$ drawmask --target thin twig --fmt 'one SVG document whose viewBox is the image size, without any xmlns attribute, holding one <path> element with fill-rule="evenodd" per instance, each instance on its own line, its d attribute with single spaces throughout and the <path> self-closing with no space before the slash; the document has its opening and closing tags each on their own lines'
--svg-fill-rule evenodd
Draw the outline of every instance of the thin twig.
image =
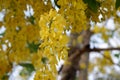
<svg viewBox="0 0 120 80">
<path fill-rule="evenodd" d="M 87 50 L 90 52 L 93 51 L 98 52 L 102 51 L 115 50 L 120 50 L 120 48 L 95 48 Z"/>
</svg>

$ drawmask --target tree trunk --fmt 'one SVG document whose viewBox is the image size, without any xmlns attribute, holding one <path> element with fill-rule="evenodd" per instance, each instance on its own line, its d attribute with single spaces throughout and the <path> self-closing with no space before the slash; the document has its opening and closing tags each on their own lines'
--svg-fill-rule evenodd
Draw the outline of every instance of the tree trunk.
<svg viewBox="0 0 120 80">
<path fill-rule="evenodd" d="M 67 64 L 64 64 L 62 70 L 61 69 L 60 73 L 62 77 L 62 79 L 60 80 L 76 80 L 74 79 L 81 80 L 87 80 L 87 73 L 88 65 L 89 55 L 86 50 L 89 48 L 89 44 L 90 38 L 92 34 L 89 30 L 85 30 L 87 31 L 83 31 L 80 35 L 78 34 L 73 34 L 71 35 L 71 39 L 70 44 L 71 44 L 69 52 Z M 77 40 L 78 36 L 82 36 L 83 39 L 81 43 L 77 43 Z M 82 65 L 83 65 L 84 63 L 84 69 L 79 66 Z M 73 42 L 76 41 L 76 43 Z"/>
<path fill-rule="evenodd" d="M 89 53 L 85 52 L 87 53 L 85 53 L 81 56 L 80 63 L 81 64 L 85 64 L 85 68 L 80 70 L 79 69 L 79 73 L 78 76 L 79 74 L 78 78 L 80 78 L 77 80 L 87 80 L 88 76 L 88 70 L 89 58 Z"/>
</svg>

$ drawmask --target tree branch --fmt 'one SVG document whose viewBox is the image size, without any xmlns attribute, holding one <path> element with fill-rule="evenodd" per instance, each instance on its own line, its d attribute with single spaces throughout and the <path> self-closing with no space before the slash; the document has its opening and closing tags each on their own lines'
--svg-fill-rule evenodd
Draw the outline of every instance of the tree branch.
<svg viewBox="0 0 120 80">
<path fill-rule="evenodd" d="M 85 53 L 83 52 L 98 52 L 103 51 L 116 50 L 120 50 L 120 47 L 116 48 L 96 48 L 90 49 L 89 45 L 88 44 L 84 49 L 80 50 L 79 48 L 75 48 L 76 49 L 72 48 L 75 50 L 75 49 L 78 50 L 79 49 L 79 52 L 75 54 L 73 54 L 69 57 L 69 61 L 71 61 L 75 59 L 81 55 Z M 119 64 L 116 64 L 111 61 L 113 65 L 114 64 L 118 66 L 120 66 Z M 108 59 L 108 58 L 104 56 L 104 57 Z"/>
<path fill-rule="evenodd" d="M 115 50 L 120 50 L 120 47 L 116 48 L 96 48 L 90 49 L 89 45 L 86 46 L 86 47 L 82 49 L 82 50 L 76 47 L 70 49 L 73 49 L 73 51 L 78 50 L 79 52 L 75 54 L 73 54 L 69 57 L 69 61 L 71 61 L 76 58 L 83 54 L 85 53 L 83 52 L 98 52 L 102 51 Z"/>
<path fill-rule="evenodd" d="M 93 51 L 98 52 L 102 51 L 115 50 L 120 50 L 120 48 L 95 48 L 87 50 L 90 52 Z"/>
</svg>

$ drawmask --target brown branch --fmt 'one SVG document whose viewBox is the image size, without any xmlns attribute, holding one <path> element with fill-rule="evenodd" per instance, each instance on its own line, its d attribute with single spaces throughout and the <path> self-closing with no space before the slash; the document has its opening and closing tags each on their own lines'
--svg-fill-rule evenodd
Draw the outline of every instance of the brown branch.
<svg viewBox="0 0 120 80">
<path fill-rule="evenodd" d="M 93 51 L 98 52 L 102 51 L 115 50 L 120 50 L 120 48 L 95 48 L 87 50 L 90 52 Z"/>
<path fill-rule="evenodd" d="M 72 54 L 69 59 L 70 59 L 70 61 L 78 57 L 82 54 L 84 54 L 84 52 L 98 52 L 102 51 L 115 50 L 120 50 L 120 48 L 96 48 L 90 49 L 88 45 L 83 49 L 81 51 L 79 48 L 76 48 L 77 51 L 79 49 L 79 53 L 75 54 Z M 75 50 L 76 49 L 74 49 L 74 50 Z"/>
<path fill-rule="evenodd" d="M 120 47 L 116 48 L 95 48 L 87 50 L 89 52 L 93 52 L 91 51 L 96 52 L 104 51 L 115 50 L 120 50 Z M 102 54 L 106 59 L 108 59 L 111 63 L 120 67 L 120 64 L 117 64 L 113 62 L 110 58 Z"/>
<path fill-rule="evenodd" d="M 80 49 L 76 47 L 70 49 L 73 49 L 73 51 L 79 51 L 77 53 L 70 55 L 69 59 L 67 60 L 70 61 L 71 61 L 79 57 L 80 57 L 80 55 L 84 54 L 86 52 L 98 52 L 102 51 L 115 50 L 120 50 L 120 48 L 96 48 L 90 49 L 88 44 L 84 49 L 80 50 Z"/>
<path fill-rule="evenodd" d="M 79 69 L 75 66 L 77 65 L 82 54 L 84 54 L 86 52 L 94 52 L 92 51 L 97 52 L 109 50 L 120 50 L 120 48 L 96 48 L 90 49 L 89 45 L 88 45 L 86 46 L 82 49 L 80 49 L 77 47 L 71 47 L 69 53 L 72 55 L 69 55 L 68 61 L 72 63 L 71 65 L 63 65 L 61 70 L 59 72 L 65 73 L 64 74 L 64 75 L 62 79 L 63 80 L 70 80 L 68 79 L 73 80 L 72 78 L 75 78 L 75 73 L 73 72 L 75 72 Z M 120 66 L 120 65 L 114 63 L 110 60 L 111 63 L 116 65 Z M 105 57 L 108 59 L 110 58 Z"/>
</svg>

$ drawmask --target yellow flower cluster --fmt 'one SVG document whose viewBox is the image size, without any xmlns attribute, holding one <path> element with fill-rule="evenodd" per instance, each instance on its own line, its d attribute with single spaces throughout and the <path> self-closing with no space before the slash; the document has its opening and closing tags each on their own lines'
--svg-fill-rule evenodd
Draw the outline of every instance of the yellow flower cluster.
<svg viewBox="0 0 120 80">
<path fill-rule="evenodd" d="M 64 0 L 59 0 L 58 3 L 58 5 L 62 6 L 61 7 L 59 11 L 59 13 L 63 14 L 63 15 L 65 18 L 68 25 L 68 26 L 72 26 L 71 31 L 74 32 L 78 32 L 76 33 L 83 31 L 81 30 L 86 30 L 87 26 L 86 28 L 87 20 L 87 18 L 85 14 L 85 9 L 86 11 L 87 5 L 82 1 L 84 0 L 66 0 L 62 1 Z"/>
<path fill-rule="evenodd" d="M 68 37 L 66 36 L 65 29 L 66 23 L 63 17 L 54 10 L 52 8 L 49 13 L 44 13 L 46 14 L 41 15 L 39 23 L 40 29 L 40 37 L 42 41 L 42 43 L 39 48 L 40 48 L 39 51 L 38 56 L 39 54 L 39 61 L 40 62 L 36 63 L 40 71 L 38 71 L 35 77 L 35 80 L 55 80 L 57 73 L 56 66 L 59 60 L 62 59 L 66 59 L 68 54 L 67 53 L 67 47 L 66 45 L 68 41 Z"/>
<path fill-rule="evenodd" d="M 10 71 L 11 66 L 9 64 L 8 60 L 6 59 L 8 59 L 6 55 L 3 51 L 0 51 L 0 80 L 3 76 L 4 75 L 9 71 Z"/>
<path fill-rule="evenodd" d="M 108 41 L 109 38 L 111 34 L 108 34 L 108 32 L 111 32 L 104 26 L 100 27 L 96 25 L 95 24 L 93 31 L 93 32 L 97 34 L 97 33 L 101 33 L 102 34 L 102 38 L 106 41 Z"/>
<path fill-rule="evenodd" d="M 3 26 L 6 28 L 6 29 L 2 38 L 0 38 L 0 64 L 1 62 L 0 68 L 0 72 L 2 69 L 2 73 L 0 73 L 1 76 L 2 76 L 6 73 L 12 68 L 7 66 L 13 66 L 9 64 L 14 62 L 18 63 L 25 62 L 30 61 L 28 62 L 34 61 L 33 59 L 37 60 L 35 59 L 37 58 L 33 58 L 37 56 L 37 54 L 33 54 L 33 53 L 37 53 L 37 51 L 34 51 L 31 55 L 31 51 L 29 47 L 28 43 L 30 44 L 34 43 L 35 45 L 38 44 L 39 44 L 40 39 L 39 35 L 39 31 L 38 22 L 40 14 L 41 14 L 48 11 L 52 7 L 50 3 L 50 0 L 47 3 L 47 5 L 44 4 L 43 0 L 0 0 L 0 11 L 2 11 L 3 10 L 5 14 L 4 15 L 3 21 L 0 21 L 0 27 Z M 30 14 L 30 16 L 26 16 L 24 12 L 29 8 L 27 8 L 28 4 L 33 9 L 33 13 L 35 14 Z M 3 50 L 2 46 L 4 43 L 7 47 L 5 51 Z M 9 57 L 9 59 L 7 58 L 5 57 Z M 4 65 L 5 67 L 1 66 Z M 7 44 L 6 42 L 7 40 Z M 0 78 L 1 80 L 1 77 Z"/>
</svg>

